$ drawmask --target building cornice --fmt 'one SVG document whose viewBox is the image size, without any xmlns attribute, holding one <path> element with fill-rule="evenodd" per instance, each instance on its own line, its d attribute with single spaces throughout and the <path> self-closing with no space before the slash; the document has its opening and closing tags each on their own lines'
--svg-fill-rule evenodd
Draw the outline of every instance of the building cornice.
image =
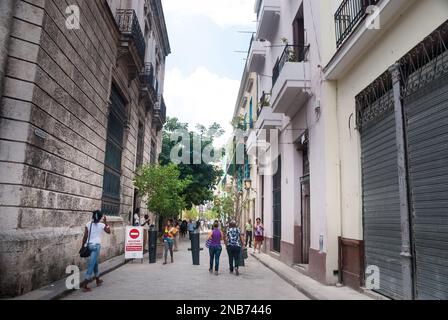
<svg viewBox="0 0 448 320">
<path fill-rule="evenodd" d="M 151 7 L 154 14 L 153 15 L 156 23 L 156 27 L 160 37 L 162 46 L 163 46 L 164 56 L 168 56 L 171 52 L 171 51 L 168 34 L 162 5 L 161 0 L 151 0 Z"/>
</svg>

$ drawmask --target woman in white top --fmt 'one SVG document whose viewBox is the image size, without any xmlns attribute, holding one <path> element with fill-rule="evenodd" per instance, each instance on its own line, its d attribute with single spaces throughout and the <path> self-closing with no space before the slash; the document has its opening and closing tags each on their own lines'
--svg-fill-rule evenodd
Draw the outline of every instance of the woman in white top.
<svg viewBox="0 0 448 320">
<path fill-rule="evenodd" d="M 111 233 L 109 225 L 107 224 L 106 217 L 99 211 L 93 211 L 92 221 L 86 224 L 84 232 L 83 242 L 82 246 L 88 246 L 91 253 L 86 274 L 85 279 L 80 286 L 84 292 L 92 291 L 88 287 L 88 283 L 92 281 L 94 276 L 96 281 L 97 287 L 101 285 L 103 281 L 99 277 L 98 260 L 99 254 L 100 256 L 101 239 L 104 232 L 108 234 Z M 102 218 L 103 222 L 100 222 Z"/>
</svg>

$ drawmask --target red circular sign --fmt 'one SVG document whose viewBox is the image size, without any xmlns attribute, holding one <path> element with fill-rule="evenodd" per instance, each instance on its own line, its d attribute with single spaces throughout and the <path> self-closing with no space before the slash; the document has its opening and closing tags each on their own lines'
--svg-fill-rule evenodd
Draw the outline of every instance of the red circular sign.
<svg viewBox="0 0 448 320">
<path fill-rule="evenodd" d="M 140 234 L 138 229 L 131 229 L 129 234 L 132 239 L 136 239 L 138 238 Z"/>
</svg>

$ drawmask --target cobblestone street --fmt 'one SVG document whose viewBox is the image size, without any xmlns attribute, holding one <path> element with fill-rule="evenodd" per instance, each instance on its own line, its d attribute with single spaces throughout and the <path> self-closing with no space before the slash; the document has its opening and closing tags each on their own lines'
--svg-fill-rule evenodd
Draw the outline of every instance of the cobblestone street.
<svg viewBox="0 0 448 320">
<path fill-rule="evenodd" d="M 179 252 L 175 252 L 175 264 L 162 265 L 163 260 L 158 260 L 156 264 L 148 264 L 147 254 L 142 265 L 139 259 L 127 264 L 103 277 L 104 282 L 101 287 L 96 287 L 94 283 L 90 286 L 93 292 L 85 293 L 79 290 L 64 298 L 70 300 L 122 299 L 131 300 L 148 299 L 165 300 L 220 300 L 224 299 L 233 300 L 270 300 L 281 299 L 304 300 L 308 298 L 288 284 L 273 272 L 251 257 L 245 261 L 246 266 L 240 268 L 240 277 L 229 273 L 227 253 L 223 250 L 220 262 L 220 276 L 208 273 L 208 252 L 205 248 L 201 253 L 200 266 L 192 266 L 191 252 L 187 250 L 190 244 L 189 240 L 180 240 Z M 201 246 L 204 246 L 204 241 L 201 241 Z"/>
</svg>

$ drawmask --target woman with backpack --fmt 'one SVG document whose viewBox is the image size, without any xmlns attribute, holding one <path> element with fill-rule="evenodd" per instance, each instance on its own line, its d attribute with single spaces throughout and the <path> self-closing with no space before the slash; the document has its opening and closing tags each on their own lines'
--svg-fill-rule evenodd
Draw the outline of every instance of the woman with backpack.
<svg viewBox="0 0 448 320">
<path fill-rule="evenodd" d="M 88 264 L 87 272 L 86 272 L 84 281 L 82 282 L 80 286 L 84 292 L 88 292 L 92 290 L 87 285 L 92 281 L 94 276 L 97 286 L 99 286 L 104 282 L 99 277 L 98 259 L 100 254 L 101 243 L 101 239 L 104 232 L 110 235 L 111 231 L 107 221 L 106 216 L 104 216 L 102 212 L 97 210 L 93 212 L 92 221 L 87 223 L 84 229 L 84 234 L 82 242 L 82 247 L 81 251 L 83 251 L 82 255 L 86 255 L 90 254 L 90 258 Z"/>
</svg>

